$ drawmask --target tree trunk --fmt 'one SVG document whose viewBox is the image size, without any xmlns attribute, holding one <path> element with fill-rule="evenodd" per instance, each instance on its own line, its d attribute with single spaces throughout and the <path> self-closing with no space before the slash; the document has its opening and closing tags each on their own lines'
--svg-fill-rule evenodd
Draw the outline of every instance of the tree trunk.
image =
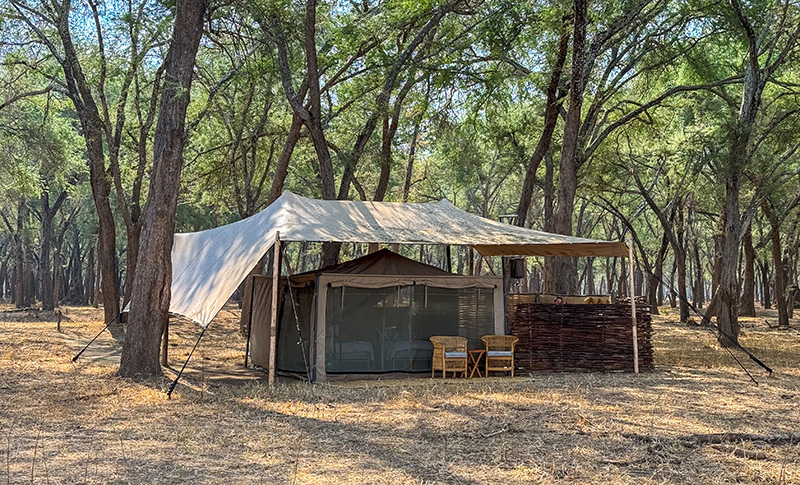
<svg viewBox="0 0 800 485">
<path fill-rule="evenodd" d="M 527 220 L 533 195 L 536 173 L 541 162 L 549 151 L 558 118 L 559 105 L 558 100 L 558 89 L 568 49 L 569 39 L 569 33 L 565 31 L 560 38 L 558 54 L 556 58 L 546 92 L 546 100 L 543 129 L 528 165 L 517 210 L 516 224 L 521 227 L 526 227 Z"/>
<path fill-rule="evenodd" d="M 680 322 L 682 323 L 686 323 L 688 319 L 689 313 L 687 289 L 687 277 L 686 273 L 687 265 L 685 248 L 680 248 L 682 249 L 675 254 L 678 276 L 678 290 Z"/>
<path fill-rule="evenodd" d="M 9 256 L 7 253 L 0 262 L 0 300 L 5 298 L 7 296 L 7 292 L 8 260 Z M 5 254 L 5 251 L 0 251 L 0 254 Z M 1 249 L 5 250 L 5 246 Z"/>
<path fill-rule="evenodd" d="M 83 299 L 81 303 L 83 305 L 87 305 L 91 304 L 94 292 L 96 272 L 95 265 L 95 250 L 94 245 L 90 244 L 88 256 L 88 259 L 86 275 L 86 281 L 84 287 Z"/>
<path fill-rule="evenodd" d="M 740 308 L 739 312 L 741 316 L 756 317 L 755 300 L 755 252 L 753 247 L 752 232 L 750 224 L 745 232 L 744 243 L 744 259 L 745 267 L 743 281 L 743 289 L 740 304 Z"/>
<path fill-rule="evenodd" d="M 122 306 L 127 305 L 131 297 L 132 281 L 135 276 L 139 247 L 141 231 L 141 224 L 133 223 L 127 230 L 127 260 L 125 278 L 124 283 L 123 302 Z"/>
<path fill-rule="evenodd" d="M 544 205 L 543 209 L 544 227 L 544 232 L 554 232 L 555 191 L 554 180 L 554 160 L 551 152 L 548 152 L 545 157 L 545 177 L 543 191 Z M 543 257 L 542 292 L 551 293 L 556 293 L 555 282 L 555 262 L 553 257 Z M 606 257 L 606 268 L 608 269 L 609 261 Z"/>
<path fill-rule="evenodd" d="M 580 129 L 584 85 L 584 66 L 588 0 L 574 0 L 574 20 L 572 66 L 569 93 L 569 106 L 565 122 L 559 169 L 559 179 L 557 205 L 555 216 L 555 232 L 559 234 L 572 235 L 572 219 L 577 188 L 578 152 L 578 141 Z M 575 258 L 554 258 L 553 272 L 548 276 L 555 281 L 556 293 L 566 294 L 575 292 L 577 284 L 577 270 Z"/>
<path fill-rule="evenodd" d="M 71 0 L 66 0 L 58 12 L 57 29 L 62 42 L 64 59 L 62 65 L 65 75 L 68 94 L 77 112 L 86 146 L 90 169 L 90 183 L 98 217 L 99 231 L 98 257 L 102 275 L 102 281 L 105 322 L 110 323 L 119 316 L 119 301 L 116 278 L 116 243 L 115 220 L 110 206 L 109 197 L 111 184 L 106 171 L 103 137 L 103 123 L 90 87 L 85 77 L 71 36 L 69 15 L 71 11 Z"/>
<path fill-rule="evenodd" d="M 80 304 L 83 296 L 82 254 L 80 244 L 80 233 L 77 226 L 73 226 L 73 238 L 72 249 L 70 257 L 70 272 L 69 276 L 70 284 L 69 292 L 67 296 L 69 303 L 74 304 Z"/>
<path fill-rule="evenodd" d="M 373 196 L 373 200 L 378 201 L 383 201 L 388 189 L 391 171 L 392 151 L 392 144 L 396 129 L 396 120 L 391 120 L 387 110 L 382 116 L 381 142 L 380 159 L 381 160 L 379 178 L 375 192 Z M 395 121 L 395 124 L 390 122 Z"/>
<path fill-rule="evenodd" d="M 403 188 L 402 202 L 408 202 L 412 181 L 413 171 L 415 160 L 419 130 L 420 129 L 421 117 L 415 122 L 410 145 Z M 426 99 L 426 108 L 427 106 L 427 97 Z"/>
<path fill-rule="evenodd" d="M 786 270 L 784 266 L 783 253 L 781 243 L 780 222 L 766 199 L 762 204 L 763 211 L 770 223 L 770 230 L 771 252 L 773 263 L 775 270 L 775 282 L 774 297 L 778 312 L 778 325 L 781 327 L 789 327 L 789 321 L 786 294 L 787 285 Z"/>
<path fill-rule="evenodd" d="M 54 305 L 59 306 L 63 294 L 62 289 L 64 277 L 63 260 L 63 248 L 64 238 L 67 222 L 58 234 L 53 261 L 54 284 L 53 285 Z"/>
<path fill-rule="evenodd" d="M 764 263 L 760 261 L 758 263 L 760 270 L 761 275 L 762 291 L 762 305 L 764 309 L 771 309 L 772 304 L 771 303 L 770 280 L 770 273 L 768 264 L 765 259 Z"/>
<path fill-rule="evenodd" d="M 54 306 L 53 283 L 50 262 L 50 258 L 52 237 L 52 218 L 49 213 L 50 212 L 49 201 L 49 195 L 45 189 L 41 195 L 41 205 L 40 248 L 39 271 L 41 282 L 41 298 L 43 310 L 53 310 Z"/>
<path fill-rule="evenodd" d="M 14 251 L 13 290 L 13 302 L 16 308 L 25 308 L 24 295 L 24 256 L 23 239 L 22 234 L 24 230 L 24 220 L 23 218 L 26 207 L 24 199 L 20 198 L 18 204 L 18 208 L 16 230 L 14 237 L 15 246 Z"/>
<path fill-rule="evenodd" d="M 29 220 L 29 211 L 26 200 L 20 197 L 18 205 L 16 236 L 18 241 L 18 254 L 15 261 L 17 267 L 15 270 L 15 305 L 19 308 L 29 307 L 33 304 L 35 296 L 35 290 L 33 278 L 33 257 L 30 237 L 26 229 L 26 226 Z"/>
<path fill-rule="evenodd" d="M 292 121 L 285 143 L 276 165 L 271 187 L 267 202 L 268 205 L 278 199 L 282 192 L 288 172 L 289 164 L 295 147 L 300 137 L 301 131 L 303 124 L 297 114 L 293 114 Z"/>
<path fill-rule="evenodd" d="M 693 255 L 695 267 L 695 279 L 693 285 L 693 303 L 698 309 L 702 308 L 705 303 L 705 285 L 703 275 L 703 267 L 701 263 L 697 241 L 696 239 L 693 246 Z"/>
<path fill-rule="evenodd" d="M 586 280 L 587 290 L 589 294 L 596 294 L 597 292 L 594 275 L 594 257 L 586 258 Z"/>
<path fill-rule="evenodd" d="M 160 375 L 160 341 L 168 316 L 171 292 L 171 253 L 183 157 L 186 112 L 188 105 L 195 60 L 203 30 L 203 20 L 209 0 L 182 0 L 177 6 L 173 34 L 165 61 L 165 84 L 159 107 L 158 120 L 154 138 L 154 153 L 152 173 L 142 229 L 136 273 L 134 278 L 127 333 L 120 364 L 119 374 L 124 377 Z"/>
<path fill-rule="evenodd" d="M 677 301 L 675 287 L 675 275 L 677 268 L 677 261 L 674 257 L 670 274 L 669 283 L 670 307 L 675 309 L 677 306 Z"/>
<path fill-rule="evenodd" d="M 648 295 L 648 299 L 651 309 L 651 313 L 656 315 L 660 313 L 658 307 L 663 304 L 663 298 L 660 297 L 660 289 L 662 285 L 661 281 L 663 277 L 663 268 L 664 260 L 669 244 L 669 240 L 665 232 L 661 240 L 661 245 L 657 254 L 653 270 L 653 274 L 649 275 L 650 281 Z"/>
</svg>

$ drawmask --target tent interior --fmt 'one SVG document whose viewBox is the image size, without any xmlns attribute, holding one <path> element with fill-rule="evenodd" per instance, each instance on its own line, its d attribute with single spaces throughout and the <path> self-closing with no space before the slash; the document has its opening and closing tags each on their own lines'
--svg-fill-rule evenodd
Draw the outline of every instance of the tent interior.
<svg viewBox="0 0 800 485">
<path fill-rule="evenodd" d="M 505 333 L 503 284 L 500 276 L 466 276 L 454 274 L 407 258 L 385 249 L 345 263 L 280 279 L 276 351 L 276 370 L 317 381 L 344 375 L 431 372 L 432 346 L 428 338 L 435 335 L 458 335 L 468 339 L 470 348 L 482 347 L 480 336 Z M 252 291 L 252 306 L 248 314 L 250 356 L 254 365 L 268 368 L 269 360 L 272 296 L 272 277 L 254 277 Z"/>
</svg>

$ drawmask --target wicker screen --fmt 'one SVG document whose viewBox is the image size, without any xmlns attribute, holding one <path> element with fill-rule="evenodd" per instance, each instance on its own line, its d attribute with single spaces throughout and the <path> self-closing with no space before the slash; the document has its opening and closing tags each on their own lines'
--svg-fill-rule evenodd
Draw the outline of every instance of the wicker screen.
<svg viewBox="0 0 800 485">
<path fill-rule="evenodd" d="M 431 371 L 432 346 L 428 338 L 435 335 L 463 336 L 469 340 L 470 348 L 482 348 L 481 336 L 494 333 L 493 290 L 476 288 L 449 289 L 418 285 L 409 285 L 384 288 L 358 288 L 348 287 L 328 288 L 326 311 L 326 370 L 330 373 L 369 373 Z"/>
</svg>

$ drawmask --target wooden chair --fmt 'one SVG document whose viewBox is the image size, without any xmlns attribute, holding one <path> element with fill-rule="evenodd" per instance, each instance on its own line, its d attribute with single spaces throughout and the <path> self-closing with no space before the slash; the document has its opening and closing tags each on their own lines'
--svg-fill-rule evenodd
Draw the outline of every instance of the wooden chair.
<svg viewBox="0 0 800 485">
<path fill-rule="evenodd" d="M 462 372 L 464 378 L 467 378 L 467 347 L 468 343 L 466 338 L 453 336 L 434 336 L 429 338 L 433 345 L 432 372 L 432 377 L 434 377 L 436 371 L 441 371 L 444 379 L 446 376 L 447 372 L 453 372 L 455 376 L 458 372 Z"/>
<path fill-rule="evenodd" d="M 485 367 L 487 377 L 489 371 L 511 372 L 511 376 L 514 377 L 514 348 L 519 339 L 518 337 L 506 335 L 486 335 L 481 338 L 486 348 Z"/>
</svg>

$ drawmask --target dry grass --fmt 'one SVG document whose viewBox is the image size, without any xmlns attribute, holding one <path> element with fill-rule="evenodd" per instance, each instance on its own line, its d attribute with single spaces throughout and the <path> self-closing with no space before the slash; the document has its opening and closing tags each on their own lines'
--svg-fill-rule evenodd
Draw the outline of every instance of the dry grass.
<svg viewBox="0 0 800 485">
<path fill-rule="evenodd" d="M 167 378 L 137 383 L 114 376 L 113 345 L 105 334 L 89 358 L 72 365 L 73 343 L 56 333 L 53 316 L 0 313 L 0 483 L 214 483 L 239 481 L 273 483 L 800 483 L 800 446 L 769 446 L 746 442 L 736 446 L 764 451 L 767 460 L 751 460 L 709 447 L 686 448 L 673 438 L 688 434 L 736 431 L 769 434 L 800 430 L 800 332 L 768 329 L 762 318 L 745 321 L 743 341 L 777 371 L 770 379 L 750 362 L 744 362 L 761 384 L 754 386 L 706 330 L 676 325 L 667 315 L 655 321 L 656 372 L 638 376 L 623 374 L 543 374 L 513 379 L 440 380 L 422 379 L 312 386 L 286 381 L 273 391 L 258 383 L 235 386 L 206 381 L 196 373 L 167 401 L 164 391 L 170 382 Z M 196 354 L 198 367 L 241 366 L 243 343 L 236 335 L 236 314 L 230 312 L 213 324 Z M 102 328 L 97 309 L 68 308 L 64 330 L 87 340 Z M 183 360 L 198 333 L 197 326 L 180 321 L 172 331 L 173 364 Z M 657 445 L 635 436 L 659 438 Z"/>
</svg>

